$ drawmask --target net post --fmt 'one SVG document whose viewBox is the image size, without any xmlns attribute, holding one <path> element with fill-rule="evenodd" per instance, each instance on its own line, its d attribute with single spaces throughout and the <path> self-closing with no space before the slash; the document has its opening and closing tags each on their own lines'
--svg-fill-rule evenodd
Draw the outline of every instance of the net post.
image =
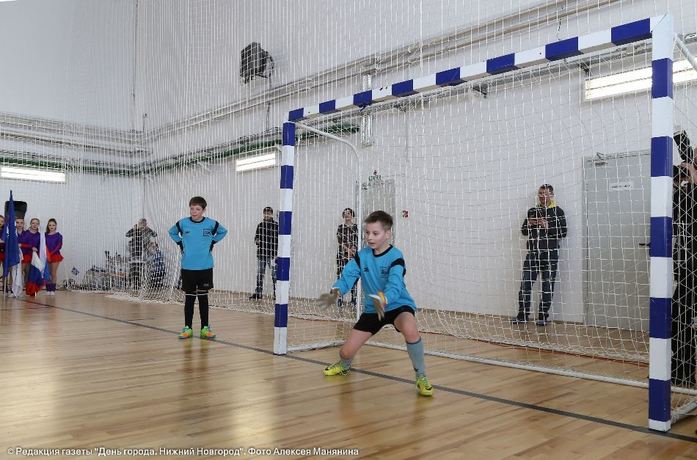
<svg viewBox="0 0 697 460">
<path fill-rule="evenodd" d="M 672 238 L 672 180 L 673 88 L 672 76 L 674 39 L 673 20 L 669 14 L 651 20 L 652 40 L 652 63 L 651 118 L 652 135 L 651 144 L 651 185 L 650 310 L 650 341 L 648 425 L 650 429 L 667 432 L 671 426 L 671 304 L 673 281 Z"/>
<path fill-rule="evenodd" d="M 283 122 L 280 184 L 279 229 L 279 238 L 278 255 L 276 262 L 277 281 L 275 289 L 274 330 L 274 340 L 273 353 L 279 355 L 287 354 L 287 332 L 291 254 L 294 168 L 295 140 L 295 122 Z"/>
</svg>

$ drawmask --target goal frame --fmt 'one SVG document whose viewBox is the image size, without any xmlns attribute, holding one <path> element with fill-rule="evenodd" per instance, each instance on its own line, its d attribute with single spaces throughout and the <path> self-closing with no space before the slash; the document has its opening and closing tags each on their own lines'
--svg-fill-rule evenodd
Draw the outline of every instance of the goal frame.
<svg viewBox="0 0 697 460">
<path fill-rule="evenodd" d="M 452 68 L 417 78 L 397 82 L 378 88 L 359 92 L 349 96 L 327 100 L 318 104 L 291 110 L 283 125 L 280 181 L 279 242 L 274 329 L 274 354 L 287 354 L 288 304 L 289 300 L 292 235 L 294 169 L 296 137 L 296 123 L 332 113 L 365 108 L 375 103 L 409 96 L 477 80 L 491 76 L 649 39 L 652 49 L 651 123 L 650 289 L 649 322 L 649 337 L 648 428 L 667 432 L 671 426 L 671 301 L 673 288 L 672 223 L 673 91 L 673 71 L 674 29 L 672 15 L 666 14 L 623 24 L 607 29 L 558 41 L 524 51 L 497 56 L 484 61 Z"/>
</svg>

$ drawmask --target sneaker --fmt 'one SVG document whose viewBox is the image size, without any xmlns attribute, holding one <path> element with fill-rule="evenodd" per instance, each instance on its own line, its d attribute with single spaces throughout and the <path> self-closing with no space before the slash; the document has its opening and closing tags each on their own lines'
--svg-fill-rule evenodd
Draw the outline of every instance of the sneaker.
<svg viewBox="0 0 697 460">
<path fill-rule="evenodd" d="M 548 321 L 545 319 L 539 319 L 534 323 L 538 326 L 540 326 L 542 327 L 547 325 Z"/>
<path fill-rule="evenodd" d="M 529 322 L 530 321 L 528 317 L 518 314 L 520 315 L 518 315 L 510 320 L 511 324 L 525 324 Z"/>
<path fill-rule="evenodd" d="M 178 337 L 181 339 L 188 339 L 192 337 L 193 336 L 193 332 L 191 328 L 187 326 L 185 326 L 182 330 Z"/>
<path fill-rule="evenodd" d="M 323 370 L 324 375 L 326 376 L 341 375 L 345 375 L 349 373 L 351 367 L 345 368 L 341 363 L 341 361 L 339 361 L 327 367 Z"/>
<path fill-rule="evenodd" d="M 419 394 L 423 396 L 433 396 L 433 388 L 430 383 L 428 379 L 425 375 L 417 377 L 416 384 Z"/>
<path fill-rule="evenodd" d="M 201 329 L 200 334 L 200 338 L 205 339 L 211 340 L 215 339 L 216 335 L 210 328 L 209 326 L 206 326 Z"/>
<path fill-rule="evenodd" d="M 262 295 L 260 294 L 254 293 L 256 294 L 252 294 L 249 298 L 249 300 L 260 300 L 262 299 Z"/>
</svg>

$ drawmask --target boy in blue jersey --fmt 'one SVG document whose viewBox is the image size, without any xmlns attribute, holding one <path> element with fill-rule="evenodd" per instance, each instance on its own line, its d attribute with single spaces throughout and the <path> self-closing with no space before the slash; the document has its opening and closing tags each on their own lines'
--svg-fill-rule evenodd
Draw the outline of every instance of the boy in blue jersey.
<svg viewBox="0 0 697 460">
<path fill-rule="evenodd" d="M 425 374 L 424 349 L 415 318 L 416 305 L 406 288 L 404 281 L 405 264 L 401 251 L 389 243 L 392 236 L 393 218 L 385 211 L 374 211 L 365 220 L 365 239 L 368 246 L 360 251 L 348 262 L 329 293 L 321 296 L 320 300 L 327 305 L 334 305 L 339 297 L 350 291 L 360 277 L 364 294 L 364 310 L 340 351 L 340 360 L 324 369 L 324 375 L 346 375 L 349 371 L 352 360 L 362 345 L 367 341 L 386 324 L 392 324 L 405 338 L 408 353 L 416 373 L 416 384 L 419 394 L 425 396 L 432 396 L 433 389 Z"/>
<path fill-rule="evenodd" d="M 223 239 L 227 235 L 227 230 L 215 220 L 203 216 L 207 205 L 204 198 L 197 196 L 189 200 L 190 218 L 183 218 L 169 229 L 169 235 L 182 250 L 181 271 L 182 289 L 185 293 L 185 326 L 179 335 L 179 339 L 187 339 L 193 336 L 192 326 L 195 300 L 198 296 L 201 324 L 200 337 L 206 339 L 214 339 L 215 335 L 210 328 L 208 314 L 208 291 L 213 288 L 213 264 L 212 250 L 215 244 Z"/>
</svg>

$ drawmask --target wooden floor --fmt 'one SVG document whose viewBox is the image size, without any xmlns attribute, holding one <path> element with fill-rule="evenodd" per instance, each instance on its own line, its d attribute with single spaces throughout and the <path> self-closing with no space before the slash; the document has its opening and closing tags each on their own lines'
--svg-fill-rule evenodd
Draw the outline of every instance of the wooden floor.
<svg viewBox="0 0 697 460">
<path fill-rule="evenodd" d="M 41 297 L 27 302 L 7 299 L 0 302 L 0 390 L 3 412 L 0 422 L 0 458 L 25 458 L 7 452 L 16 447 L 43 449 L 80 448 L 89 449 L 164 448 L 235 448 L 358 449 L 358 455 L 341 458 L 452 459 L 538 458 L 589 459 L 697 458 L 697 420 L 691 417 L 677 424 L 668 436 L 646 431 L 646 390 L 443 358 L 427 357 L 428 373 L 437 390 L 433 398 L 417 397 L 408 356 L 402 351 L 366 346 L 354 362 L 354 371 L 347 377 L 324 377 L 321 372 L 325 363 L 336 360 L 337 348 L 277 356 L 270 353 L 273 317 L 213 309 L 211 314 L 219 342 L 179 341 L 176 336 L 182 321 L 182 306 L 132 303 L 97 295 L 60 292 L 54 297 Z M 273 458 L 243 452 L 243 458 Z M 76 458 L 58 455 L 49 458 Z"/>
</svg>

